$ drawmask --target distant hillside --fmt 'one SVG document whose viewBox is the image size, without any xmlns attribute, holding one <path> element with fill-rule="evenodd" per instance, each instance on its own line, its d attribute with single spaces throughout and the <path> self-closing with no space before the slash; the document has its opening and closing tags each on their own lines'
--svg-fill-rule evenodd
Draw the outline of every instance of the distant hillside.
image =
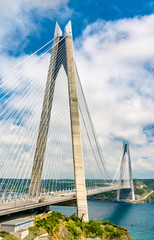
<svg viewBox="0 0 154 240">
<path fill-rule="evenodd" d="M 154 203 L 154 192 L 151 191 L 154 191 L 154 179 L 135 179 L 134 182 L 134 189 L 137 200 L 138 198 L 138 203 Z M 109 201 L 116 201 L 117 193 L 116 189 L 115 191 L 108 192 L 104 193 L 101 193 L 97 195 L 89 196 L 88 199 L 91 200 Z"/>
<path fill-rule="evenodd" d="M 154 179 L 135 179 L 134 181 L 135 193 L 138 197 L 141 202 L 146 203 L 154 203 L 154 192 L 151 191 L 154 191 Z"/>
<path fill-rule="evenodd" d="M 112 202 L 116 201 L 117 194 L 117 190 L 108 192 L 105 193 L 101 193 L 96 195 L 88 196 L 88 200 L 93 200 L 108 201 Z"/>
</svg>

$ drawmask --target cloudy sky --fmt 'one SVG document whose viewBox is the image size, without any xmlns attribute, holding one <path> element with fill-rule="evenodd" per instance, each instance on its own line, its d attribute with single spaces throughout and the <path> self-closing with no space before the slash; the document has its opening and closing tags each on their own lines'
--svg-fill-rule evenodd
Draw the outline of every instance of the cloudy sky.
<svg viewBox="0 0 154 240">
<path fill-rule="evenodd" d="M 125 139 L 129 142 L 133 169 L 133 174 L 135 178 L 154 178 L 154 43 L 154 1 L 138 0 L 139 1 L 127 0 L 87 0 L 83 1 L 77 0 L 60 0 L 56 1 L 52 0 L 13 0 L 0 0 L 0 59 L 1 63 L 0 70 L 1 74 L 6 71 L 9 67 L 14 65 L 23 58 L 34 52 L 52 38 L 54 33 L 55 23 L 57 20 L 63 31 L 63 28 L 71 18 L 72 23 L 74 44 L 75 58 L 78 70 L 89 108 L 99 139 L 108 169 L 114 173 L 122 154 L 122 144 Z"/>
</svg>

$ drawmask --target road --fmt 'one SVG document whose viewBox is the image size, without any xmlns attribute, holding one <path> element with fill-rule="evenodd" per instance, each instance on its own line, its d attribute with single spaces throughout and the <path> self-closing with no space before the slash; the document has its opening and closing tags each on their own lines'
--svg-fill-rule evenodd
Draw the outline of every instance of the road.
<svg viewBox="0 0 154 240">
<path fill-rule="evenodd" d="M 23 211 L 51 205 L 62 204 L 76 200 L 76 193 L 73 191 L 63 191 L 59 192 L 54 192 L 52 195 L 46 194 L 42 196 L 38 197 L 32 197 L 28 196 L 25 198 L 13 200 L 10 201 L 0 202 L 0 216 L 4 216 L 5 215 L 19 212 Z M 98 194 L 104 192 L 108 192 L 114 190 L 118 190 L 118 187 L 116 186 L 108 186 L 106 187 L 102 187 L 98 188 L 90 189 L 87 190 L 87 196 Z M 42 198 L 45 199 L 41 202 L 39 202 L 40 197 L 42 200 Z"/>
<path fill-rule="evenodd" d="M 144 200 L 145 199 L 154 192 L 153 189 L 152 191 L 142 198 L 139 200 Z"/>
<path fill-rule="evenodd" d="M 142 198 L 135 200 L 135 202 L 138 202 L 144 200 L 150 195 L 154 192 L 153 190 L 147 194 Z"/>
</svg>

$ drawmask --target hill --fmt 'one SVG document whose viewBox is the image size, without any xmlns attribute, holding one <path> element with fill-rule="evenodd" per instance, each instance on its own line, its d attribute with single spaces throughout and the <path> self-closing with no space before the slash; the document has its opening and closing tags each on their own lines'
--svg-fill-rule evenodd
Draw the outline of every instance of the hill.
<svg viewBox="0 0 154 240">
<path fill-rule="evenodd" d="M 106 222 L 102 222 L 91 220 L 89 222 L 85 222 L 78 218 L 76 214 L 74 214 L 69 217 L 64 216 L 59 212 L 54 212 L 54 211 L 49 213 L 44 216 L 35 218 L 35 226 L 29 228 L 29 235 L 23 240 L 27 240 L 42 239 L 50 240 L 54 239 L 61 240 L 83 240 L 89 238 L 101 239 L 108 240 L 130 240 L 132 239 L 126 229 L 123 228 L 107 221 Z M 0 236 L 4 239 L 16 240 L 17 238 L 7 233 L 1 231 Z M 43 234 L 47 233 L 45 237 L 43 238 L 36 238 L 39 236 Z"/>
<path fill-rule="evenodd" d="M 154 203 L 154 179 L 135 179 L 134 182 L 134 189 L 136 197 L 138 203 Z M 116 189 L 115 191 L 108 192 L 104 193 L 101 193 L 97 195 L 89 196 L 88 199 L 91 200 L 109 201 L 116 201 L 117 193 Z"/>
</svg>

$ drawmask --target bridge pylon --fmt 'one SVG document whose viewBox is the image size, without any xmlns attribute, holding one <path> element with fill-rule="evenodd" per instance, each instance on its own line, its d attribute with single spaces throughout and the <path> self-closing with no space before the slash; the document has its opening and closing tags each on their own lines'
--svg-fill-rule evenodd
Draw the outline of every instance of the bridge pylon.
<svg viewBox="0 0 154 240">
<path fill-rule="evenodd" d="M 129 144 L 128 143 L 124 143 L 123 146 L 123 152 L 121 162 L 120 170 L 120 174 L 118 182 L 119 186 L 120 189 L 118 190 L 117 197 L 117 201 L 126 202 L 134 201 L 135 199 L 134 189 L 133 180 L 132 172 L 131 161 L 129 148 Z"/>
<path fill-rule="evenodd" d="M 44 97 L 42 110 L 37 141 L 32 171 L 31 178 L 29 193 L 33 195 L 36 195 L 40 193 L 41 181 L 46 148 L 49 126 L 53 100 L 54 96 L 54 91 L 56 79 L 61 66 L 63 65 L 65 71 L 68 79 L 69 104 L 70 110 L 71 133 L 72 137 L 72 149 L 73 155 L 74 171 L 76 191 L 77 207 L 77 211 L 78 217 L 82 218 L 84 221 L 88 221 L 88 214 L 85 181 L 84 166 L 83 161 L 82 148 L 80 126 L 79 112 L 77 90 L 76 82 L 75 65 L 73 49 L 72 30 L 71 26 L 71 22 L 69 21 L 65 28 L 65 33 L 62 37 L 62 32 L 57 22 L 56 24 L 52 52 L 49 67 L 46 86 Z M 63 56 L 61 56 L 61 47 L 63 44 Z"/>
</svg>

